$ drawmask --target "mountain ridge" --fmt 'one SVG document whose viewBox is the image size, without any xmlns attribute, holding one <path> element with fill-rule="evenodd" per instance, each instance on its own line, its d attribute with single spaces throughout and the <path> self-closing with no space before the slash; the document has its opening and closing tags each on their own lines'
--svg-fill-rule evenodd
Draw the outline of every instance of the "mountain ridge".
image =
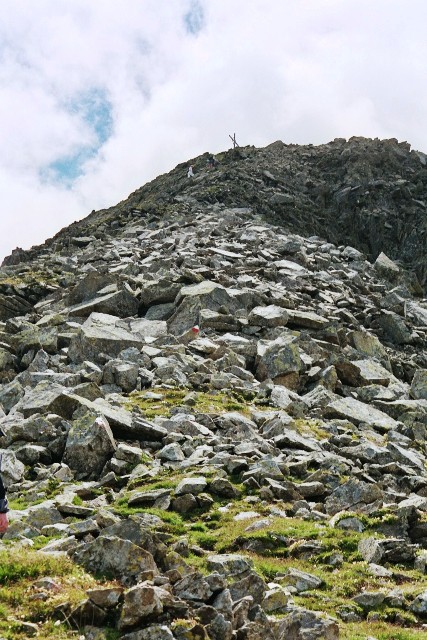
<svg viewBox="0 0 427 640">
<path fill-rule="evenodd" d="M 131 213 L 166 215 L 162 209 L 178 204 L 174 198 L 186 195 L 193 197 L 202 205 L 220 203 L 226 206 L 247 206 L 270 222 L 304 235 L 319 235 L 336 244 L 350 244 L 363 251 L 373 261 L 382 251 L 415 272 L 422 288 L 426 287 L 427 269 L 427 231 L 426 214 L 427 192 L 426 154 L 410 150 L 410 144 L 395 139 L 383 140 L 354 137 L 347 140 L 341 138 L 320 146 L 285 144 L 278 140 L 264 148 L 241 147 L 218 154 L 217 169 L 207 170 L 208 153 L 189 160 L 141 187 L 115 206 L 96 212 L 60 231 L 43 245 L 24 252 L 15 250 L 14 254 L 5 258 L 3 265 L 26 259 L 52 244 L 59 243 L 73 233 L 80 234 L 101 225 L 116 222 L 123 226 Z M 195 166 L 195 180 L 187 179 L 187 167 Z"/>
</svg>

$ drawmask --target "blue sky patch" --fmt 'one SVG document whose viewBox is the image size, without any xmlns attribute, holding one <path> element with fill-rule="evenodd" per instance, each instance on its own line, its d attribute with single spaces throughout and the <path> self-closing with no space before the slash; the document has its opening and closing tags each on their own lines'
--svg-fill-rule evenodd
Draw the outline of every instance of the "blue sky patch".
<svg viewBox="0 0 427 640">
<path fill-rule="evenodd" d="M 184 22 L 187 32 L 193 35 L 197 35 L 202 29 L 204 25 L 204 13 L 203 8 L 201 4 L 198 0 L 191 0 L 190 8 L 188 12 L 184 15 Z"/>
<path fill-rule="evenodd" d="M 91 145 L 82 146 L 72 153 L 58 158 L 40 171 L 40 177 L 43 182 L 59 183 L 67 188 L 71 188 L 75 180 L 83 174 L 84 164 L 98 153 L 103 144 L 109 139 L 113 130 L 112 106 L 104 91 L 97 88 L 93 88 L 76 96 L 65 105 L 65 109 L 71 114 L 78 116 L 92 130 L 94 141 Z"/>
<path fill-rule="evenodd" d="M 111 135 L 113 126 L 112 107 L 104 91 L 94 89 L 86 92 L 76 104 L 76 111 L 96 133 L 100 145 L 106 142 Z"/>
<path fill-rule="evenodd" d="M 60 158 L 51 163 L 46 167 L 41 170 L 40 175 L 42 181 L 45 182 L 60 184 L 70 189 L 76 179 L 83 174 L 83 167 L 86 161 L 95 156 L 96 150 L 87 147 L 79 150 L 74 153 Z"/>
</svg>

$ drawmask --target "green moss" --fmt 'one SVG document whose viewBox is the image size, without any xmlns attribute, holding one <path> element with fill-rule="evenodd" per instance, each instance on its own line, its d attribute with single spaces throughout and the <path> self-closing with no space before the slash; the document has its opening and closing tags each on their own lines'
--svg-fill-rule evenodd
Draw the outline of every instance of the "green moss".
<svg viewBox="0 0 427 640">
<path fill-rule="evenodd" d="M 299 433 L 304 436 L 313 437 L 318 440 L 327 439 L 331 436 L 330 432 L 326 430 L 323 422 L 319 420 L 311 419 L 297 419 L 293 422 L 298 432 Z"/>
<path fill-rule="evenodd" d="M 19 497 L 15 498 L 9 498 L 9 496 L 8 495 L 8 500 L 9 508 L 12 510 L 23 510 L 27 508 L 29 503 L 29 502 L 25 497 L 25 496 L 20 495 Z"/>
<path fill-rule="evenodd" d="M 22 269 L 22 272 L 11 274 L 0 274 L 0 286 L 4 285 L 7 286 L 18 286 L 45 285 L 57 285 L 60 278 L 60 273 L 56 274 L 52 271 L 43 270 L 33 271 L 29 268 L 27 269 Z"/>
<path fill-rule="evenodd" d="M 61 482 L 56 478 L 49 478 L 47 487 L 46 492 L 46 497 L 48 498 L 52 498 L 59 494 L 61 490 Z"/>
<path fill-rule="evenodd" d="M 154 387 L 151 391 L 162 395 L 161 399 L 147 397 L 147 392 L 132 392 L 124 404 L 125 408 L 131 412 L 136 406 L 141 410 L 147 419 L 152 419 L 158 416 L 169 416 L 171 409 L 185 404 L 184 399 L 188 393 L 189 389 L 165 389 L 161 387 Z M 196 413 L 216 414 L 237 411 L 249 417 L 251 409 L 260 408 L 255 403 L 251 403 L 237 392 L 228 390 L 209 393 L 203 392 L 194 392 L 194 402 L 192 402 L 192 410 Z"/>
</svg>

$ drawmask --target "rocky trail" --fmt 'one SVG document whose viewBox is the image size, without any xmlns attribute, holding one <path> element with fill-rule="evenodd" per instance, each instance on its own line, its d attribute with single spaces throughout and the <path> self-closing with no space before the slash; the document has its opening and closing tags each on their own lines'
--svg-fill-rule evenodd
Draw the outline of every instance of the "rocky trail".
<svg viewBox="0 0 427 640">
<path fill-rule="evenodd" d="M 264 149 L 240 148 L 218 155 L 218 166 L 208 169 L 205 154 L 152 181 L 113 208 L 93 213 L 30 251 L 15 250 L 0 269 L 0 414 L 2 470 L 11 506 L 10 527 L 0 542 L 0 566 L 11 567 L 15 557 L 34 564 L 25 574 L 26 604 L 11 593 L 18 580 L 5 572 L 0 631 L 4 638 L 83 638 L 89 640 L 368 640 L 427 638 L 427 471 L 426 467 L 427 391 L 427 250 L 426 233 L 427 171 L 425 156 L 403 143 L 356 138 L 315 147 L 275 143 Z M 194 166 L 195 177 L 187 179 L 187 164 Z"/>
</svg>

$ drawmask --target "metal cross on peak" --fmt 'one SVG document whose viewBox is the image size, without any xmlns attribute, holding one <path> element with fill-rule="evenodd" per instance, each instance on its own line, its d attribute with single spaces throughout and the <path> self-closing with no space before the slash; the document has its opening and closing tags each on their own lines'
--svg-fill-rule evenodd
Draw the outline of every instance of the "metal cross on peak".
<svg viewBox="0 0 427 640">
<path fill-rule="evenodd" d="M 236 140 L 236 135 L 234 132 L 233 136 L 229 135 L 229 136 L 233 143 L 233 148 L 239 147 L 239 145 Z"/>
</svg>

